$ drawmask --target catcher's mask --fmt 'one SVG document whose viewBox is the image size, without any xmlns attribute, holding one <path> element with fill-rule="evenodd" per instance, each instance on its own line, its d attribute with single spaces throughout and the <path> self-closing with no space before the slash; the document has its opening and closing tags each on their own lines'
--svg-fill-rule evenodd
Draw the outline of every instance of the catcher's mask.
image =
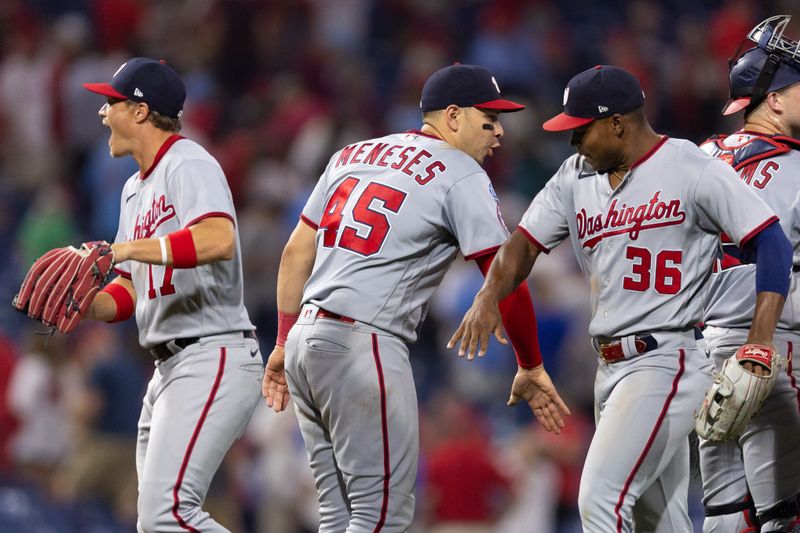
<svg viewBox="0 0 800 533">
<path fill-rule="evenodd" d="M 751 30 L 739 46 L 733 57 L 729 59 L 730 98 L 723 110 L 723 115 L 728 115 L 744 109 L 751 111 L 757 107 L 769 93 L 780 90 L 800 81 L 800 44 L 786 37 L 784 31 L 791 18 L 791 15 L 779 15 L 764 20 Z M 755 42 L 757 46 L 747 49 L 745 48 L 751 42 Z"/>
</svg>

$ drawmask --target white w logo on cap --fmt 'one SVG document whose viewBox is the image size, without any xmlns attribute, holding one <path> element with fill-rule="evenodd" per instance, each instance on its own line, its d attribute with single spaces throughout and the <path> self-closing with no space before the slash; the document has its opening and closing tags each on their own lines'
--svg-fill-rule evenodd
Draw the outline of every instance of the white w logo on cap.
<svg viewBox="0 0 800 533">
<path fill-rule="evenodd" d="M 117 69 L 113 76 L 114 77 L 126 66 L 127 62 L 125 62 Z"/>
</svg>

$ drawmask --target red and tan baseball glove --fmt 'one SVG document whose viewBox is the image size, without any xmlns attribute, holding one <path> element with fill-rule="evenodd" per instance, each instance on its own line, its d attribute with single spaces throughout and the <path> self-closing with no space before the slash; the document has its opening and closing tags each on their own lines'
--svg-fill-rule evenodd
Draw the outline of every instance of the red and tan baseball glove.
<svg viewBox="0 0 800 533">
<path fill-rule="evenodd" d="M 698 435 L 710 441 L 719 442 L 737 437 L 742 433 L 752 417 L 758 412 L 766 398 L 773 389 L 776 381 L 784 365 L 784 359 L 771 347 L 758 344 L 745 344 L 733 355 L 725 361 L 714 382 L 707 393 L 699 412 L 695 414 L 695 428 Z M 763 367 L 762 376 L 746 369 L 744 364 L 748 362 Z"/>
<path fill-rule="evenodd" d="M 109 243 L 102 241 L 94 241 L 83 244 L 79 250 L 73 247 L 58 248 L 49 251 L 36 260 L 29 270 L 18 293 L 12 303 L 15 308 L 33 318 L 64 333 L 69 333 L 76 327 L 90 306 L 96 294 L 106 281 L 114 265 L 114 255 Z"/>
</svg>

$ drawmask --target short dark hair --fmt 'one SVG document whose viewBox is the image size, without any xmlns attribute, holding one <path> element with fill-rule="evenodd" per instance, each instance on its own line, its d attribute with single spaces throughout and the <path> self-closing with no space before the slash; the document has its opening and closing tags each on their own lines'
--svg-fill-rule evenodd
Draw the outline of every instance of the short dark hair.
<svg viewBox="0 0 800 533">
<path fill-rule="evenodd" d="M 167 116 L 151 109 L 148 116 L 148 120 L 157 128 L 165 131 L 178 133 L 181 130 L 182 126 L 180 119 Z"/>
<path fill-rule="evenodd" d="M 648 122 L 647 115 L 643 106 L 624 114 L 629 116 L 635 122 L 640 123 L 644 123 Z"/>
<path fill-rule="evenodd" d="M 435 110 L 422 112 L 422 117 L 423 121 L 430 119 L 432 119 L 437 115 L 441 114 L 444 110 L 442 109 L 437 109 L 439 110 Z"/>
<path fill-rule="evenodd" d="M 150 109 L 148 104 L 148 113 L 147 120 L 155 126 L 155 127 L 164 131 L 177 133 L 181 130 L 182 126 L 179 118 L 173 118 L 158 112 L 152 109 Z M 140 104 L 132 100 L 125 100 L 125 104 L 131 106 Z"/>
</svg>

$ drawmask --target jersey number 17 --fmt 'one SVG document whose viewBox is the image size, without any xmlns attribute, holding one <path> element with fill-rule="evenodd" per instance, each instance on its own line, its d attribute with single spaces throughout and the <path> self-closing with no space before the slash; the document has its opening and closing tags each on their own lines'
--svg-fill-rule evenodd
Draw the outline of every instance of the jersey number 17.
<svg viewBox="0 0 800 533">
<path fill-rule="evenodd" d="M 154 284 L 153 265 L 148 265 L 148 287 L 148 298 L 151 300 L 168 295 L 175 294 L 176 290 L 174 285 L 172 283 L 173 271 L 173 267 L 169 266 L 164 266 L 164 274 L 161 285 L 157 290 Z"/>
</svg>

